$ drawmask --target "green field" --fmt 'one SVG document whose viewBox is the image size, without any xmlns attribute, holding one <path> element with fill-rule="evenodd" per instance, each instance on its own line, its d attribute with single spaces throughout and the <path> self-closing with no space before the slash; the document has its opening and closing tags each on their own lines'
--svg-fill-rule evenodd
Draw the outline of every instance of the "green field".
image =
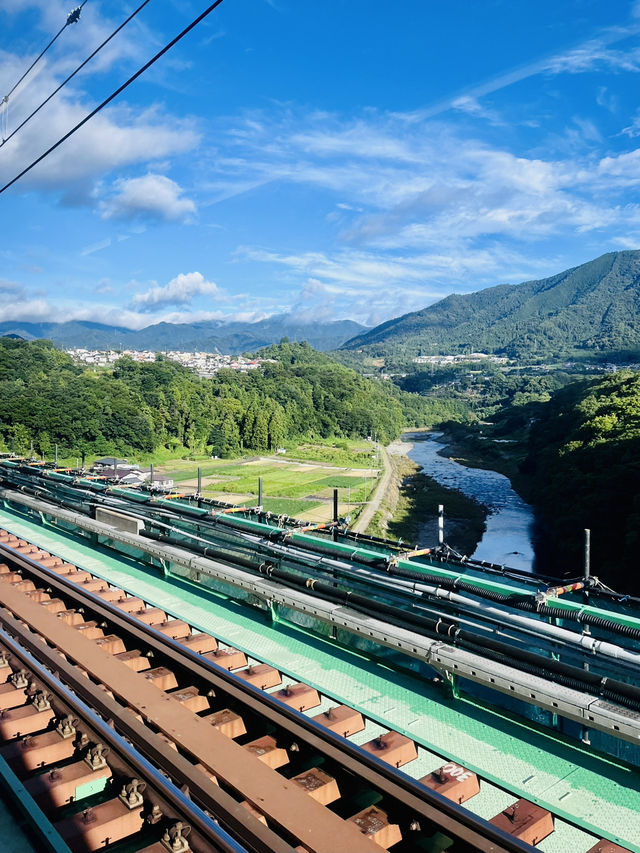
<svg viewBox="0 0 640 853">
<path fill-rule="evenodd" d="M 375 446 L 370 442 L 341 440 L 337 443 L 325 442 L 295 446 L 285 455 L 266 457 L 245 457 L 234 460 L 213 460 L 209 457 L 198 459 L 173 459 L 158 467 L 157 471 L 173 478 L 178 490 L 193 491 L 197 488 L 198 466 L 201 470 L 203 493 L 227 502 L 255 507 L 258 499 L 258 480 L 262 478 L 264 508 L 270 512 L 313 520 L 327 520 L 331 518 L 333 507 L 333 489 L 339 489 L 340 513 L 355 515 L 365 501 L 369 499 L 377 481 L 377 468 L 372 467 L 375 463 Z M 324 464 L 318 464 L 315 459 L 321 459 Z"/>
<path fill-rule="evenodd" d="M 286 515 L 294 518 L 303 514 L 321 507 L 322 503 L 302 499 L 298 500 L 285 498 L 267 498 L 263 499 L 263 509 L 268 512 L 278 515 Z M 257 498 L 245 504 L 250 507 L 257 505 Z"/>
<path fill-rule="evenodd" d="M 259 477 L 263 482 L 263 495 L 273 497 L 301 498 L 308 497 L 331 499 L 335 487 L 347 492 L 350 502 L 362 502 L 365 498 L 365 491 L 370 491 L 372 477 L 367 481 L 357 473 L 352 476 L 331 474 L 327 468 L 318 465 L 314 471 L 299 470 L 300 466 L 294 463 L 284 465 L 252 464 L 219 467 L 208 480 L 206 491 L 243 494 L 248 493 L 257 494 Z"/>
</svg>

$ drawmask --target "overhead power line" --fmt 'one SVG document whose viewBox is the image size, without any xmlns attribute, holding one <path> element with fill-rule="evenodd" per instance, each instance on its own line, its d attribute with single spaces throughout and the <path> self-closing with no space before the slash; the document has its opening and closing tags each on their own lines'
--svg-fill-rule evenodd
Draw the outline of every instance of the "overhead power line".
<svg viewBox="0 0 640 853">
<path fill-rule="evenodd" d="M 0 146 L 1 147 L 7 142 L 20 130 L 80 71 L 138 14 L 151 0 L 144 0 L 133 13 L 104 40 L 57 88 L 12 131 L 6 138 L 3 136 Z"/>
<path fill-rule="evenodd" d="M 47 150 L 0 189 L 0 195 L 4 192 L 60 146 L 106 106 L 127 88 L 150 67 L 193 29 L 221 4 L 224 0 L 217 0 L 208 7 L 184 29 L 151 58 L 147 63 L 140 68 L 126 81 Z"/>
<path fill-rule="evenodd" d="M 83 0 L 83 2 L 68 15 L 65 23 L 58 32 L 45 47 L 2 100 L 3 105 L 7 103 L 10 97 L 16 89 L 59 37 L 70 24 L 77 23 L 80 19 L 81 10 L 88 0 Z"/>
</svg>

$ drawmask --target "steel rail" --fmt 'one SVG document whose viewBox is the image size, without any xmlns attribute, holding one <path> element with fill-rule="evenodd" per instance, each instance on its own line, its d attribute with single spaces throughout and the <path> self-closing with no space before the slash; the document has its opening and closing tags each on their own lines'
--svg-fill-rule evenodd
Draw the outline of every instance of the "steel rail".
<svg viewBox="0 0 640 853">
<path fill-rule="evenodd" d="M 64 660 L 58 651 L 45 646 L 39 637 L 3 608 L 0 618 L 5 627 L 0 627 L 0 644 L 32 674 L 36 680 L 47 687 L 63 705 L 84 721 L 98 738 L 112 749 L 109 765 L 114 764 L 114 756 L 121 756 L 125 766 L 147 781 L 164 802 L 169 804 L 179 819 L 186 819 L 212 848 L 217 853 L 245 853 L 265 848 L 240 844 L 224 830 L 158 768 L 172 771 L 170 759 L 175 759 L 175 764 L 190 763 L 166 744 L 154 750 L 163 761 L 155 766 L 134 747 L 136 742 L 146 742 L 149 734 L 147 728 L 70 663 Z M 202 801 L 209 799 L 205 790 L 203 785 Z M 284 850 L 292 850 L 288 845 Z"/>
<path fill-rule="evenodd" d="M 216 851 L 223 853 L 263 853 L 266 849 L 278 853 L 292 853 L 292 847 L 248 813 L 239 803 L 201 772 L 195 773 L 191 763 L 160 738 L 149 738 L 149 729 L 75 666 L 62 658 L 59 652 L 42 643 L 41 637 L 2 607 L 0 620 L 6 627 L 0 627 L 0 642 L 77 715 L 83 718 L 117 754 L 124 754 L 126 763 L 144 778 L 152 780 L 153 787 L 207 839 L 215 835 Z M 222 830 L 203 808 L 212 813 L 228 827 L 228 831 Z M 166 777 L 165 772 L 188 789 L 190 797 Z M 241 838 L 240 844 L 229 833 Z M 201 808 L 191 798 L 201 804 Z"/>
<path fill-rule="evenodd" d="M 123 611 L 112 607 L 90 591 L 79 589 L 77 585 L 22 554 L 16 554 L 10 546 L 0 543 L 0 554 L 52 587 L 73 598 L 154 651 L 171 658 L 195 677 L 208 681 L 254 713 L 265 718 L 297 739 L 303 741 L 414 814 L 417 821 L 421 818 L 483 853 L 531 853 L 532 848 L 457 804 L 423 785 L 287 705 L 181 645 L 180 643 Z"/>
</svg>

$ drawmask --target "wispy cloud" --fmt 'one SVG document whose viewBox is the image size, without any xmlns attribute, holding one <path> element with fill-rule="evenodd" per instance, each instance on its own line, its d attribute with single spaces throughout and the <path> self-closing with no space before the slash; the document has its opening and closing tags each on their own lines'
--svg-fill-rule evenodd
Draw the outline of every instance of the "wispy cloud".
<svg viewBox="0 0 640 853">
<path fill-rule="evenodd" d="M 595 154 L 603 139 L 593 122 L 576 117 L 566 131 L 568 140 L 574 132 L 590 145 L 569 145 L 572 156 L 556 159 L 519 154 L 474 137 L 449 122 L 426 120 L 408 127 L 402 117 L 372 112 L 350 121 L 331 114 L 292 114 L 288 108 L 276 120 L 253 114 L 233 127 L 234 158 L 220 156 L 216 164 L 219 179 L 211 181 L 216 191 L 229 197 L 249 184 L 257 186 L 267 181 L 316 189 L 326 201 L 325 221 L 337 228 L 334 249 L 290 253 L 267 247 L 241 246 L 237 256 L 281 270 L 284 284 L 319 294 L 341 316 L 386 317 L 423 306 L 453 290 L 473 290 L 484 285 L 544 276 L 563 268 L 554 241 L 616 229 L 627 233 L 640 224 L 640 206 L 621 200 L 640 179 L 640 150 L 605 156 Z"/>
<path fill-rule="evenodd" d="M 315 252 L 285 255 L 255 247 L 241 247 L 237 253 L 247 259 L 282 268 L 286 279 L 300 283 L 301 290 L 294 303 L 296 312 L 316 313 L 318 317 L 358 317 L 371 326 L 393 316 L 422 308 L 453 291 L 472 291 L 482 284 L 495 284 L 498 274 L 501 281 L 517 282 L 555 271 L 558 260 L 544 256 L 533 261 L 524 255 L 496 245 L 475 249 L 469 244 L 463 252 L 458 244 L 452 252 L 428 252 L 393 256 L 381 251 L 345 249 L 331 253 Z"/>
<path fill-rule="evenodd" d="M 626 127 L 622 129 L 621 134 L 633 138 L 640 136 L 640 111 L 637 111 L 630 124 Z"/>
<path fill-rule="evenodd" d="M 546 76 L 551 77 L 564 74 L 579 74 L 601 69 L 636 72 L 640 70 L 640 49 L 635 45 L 616 50 L 611 46 L 624 42 L 640 33 L 640 24 L 634 7 L 630 19 L 626 25 L 606 29 L 593 38 L 565 50 L 507 70 L 458 92 L 435 103 L 411 112 L 397 114 L 409 123 L 421 122 L 441 115 L 450 110 L 467 106 L 480 108 L 480 99 L 536 76 Z"/>
</svg>

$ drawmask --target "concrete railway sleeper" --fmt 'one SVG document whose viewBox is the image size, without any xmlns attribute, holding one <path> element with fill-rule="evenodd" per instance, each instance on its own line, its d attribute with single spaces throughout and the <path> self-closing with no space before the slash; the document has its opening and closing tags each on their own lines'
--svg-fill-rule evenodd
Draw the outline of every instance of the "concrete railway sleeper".
<svg viewBox="0 0 640 853">
<path fill-rule="evenodd" d="M 553 819 L 549 812 L 522 799 L 487 823 L 458 807 L 480 790 L 477 775 L 449 762 L 417 783 L 392 770 L 415 759 L 415 744 L 393 730 L 357 748 L 345 738 L 363 725 L 359 714 L 346 706 L 330 709 L 309 721 L 301 712 L 320 704 L 316 690 L 302 683 L 289 685 L 270 695 L 261 692 L 280 685 L 280 673 L 265 664 L 247 667 L 243 653 L 218 647 L 215 637 L 193 633 L 186 623 L 152 607 L 28 543 L 0 531 L 0 549 L 10 565 L 0 565 L 0 599 L 17 618 L 28 623 L 95 677 L 100 669 L 100 681 L 146 723 L 146 740 L 164 745 L 164 752 L 192 759 L 174 779 L 194 791 L 193 777 L 214 780 L 223 789 L 246 797 L 241 806 L 308 850 L 362 850 L 384 847 L 412 850 L 435 832 L 445 831 L 451 836 L 455 850 L 526 850 L 553 831 Z M 310 817 L 291 822 L 281 800 L 271 795 L 278 781 L 282 781 L 292 809 L 302 808 Z M 227 751 L 234 772 L 221 768 L 219 756 L 203 761 L 202 738 L 215 740 L 218 754 Z M 250 757 L 244 779 L 262 775 L 263 791 L 259 796 L 254 783 L 249 794 L 238 782 L 237 763 Z M 353 790 L 354 780 L 365 781 L 375 793 L 374 801 L 353 812 L 361 794 Z M 158 762 L 157 746 L 150 750 L 146 744 L 140 747 Z M 76 687 L 91 684 L 91 679 L 75 676 Z M 31 638 L 34 653 L 42 652 L 43 642 Z M 117 702 L 93 684 L 102 701 Z M 317 839 L 309 836 L 313 824 L 319 827 Z M 130 693 L 123 688 L 122 682 L 132 683 Z"/>
</svg>

